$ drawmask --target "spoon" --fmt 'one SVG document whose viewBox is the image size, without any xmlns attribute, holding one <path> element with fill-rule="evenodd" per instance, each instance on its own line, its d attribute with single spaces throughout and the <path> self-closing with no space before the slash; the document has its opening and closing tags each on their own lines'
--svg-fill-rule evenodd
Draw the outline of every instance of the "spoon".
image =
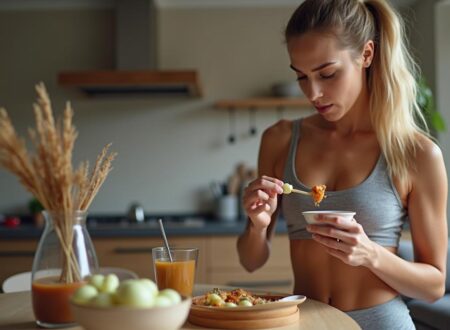
<svg viewBox="0 0 450 330">
<path fill-rule="evenodd" d="M 305 195 L 312 195 L 312 192 L 309 192 L 293 188 L 293 187 L 291 184 L 285 183 L 283 185 L 283 192 L 284 194 L 297 193 Z"/>
<path fill-rule="evenodd" d="M 312 193 L 310 192 L 305 191 L 293 188 L 292 188 L 291 192 L 297 193 L 305 195 L 312 195 Z"/>
<path fill-rule="evenodd" d="M 162 220 L 161 218 L 159 219 L 158 220 L 160 228 L 164 243 L 166 249 L 169 257 L 170 262 L 173 262 L 172 254 L 171 253 L 168 242 L 163 225 Z"/>
</svg>

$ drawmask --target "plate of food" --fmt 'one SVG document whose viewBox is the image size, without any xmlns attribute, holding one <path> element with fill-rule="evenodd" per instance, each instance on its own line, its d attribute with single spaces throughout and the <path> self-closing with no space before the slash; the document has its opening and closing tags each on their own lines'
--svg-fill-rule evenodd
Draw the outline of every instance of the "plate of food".
<svg viewBox="0 0 450 330">
<path fill-rule="evenodd" d="M 299 320 L 299 314 L 298 305 L 305 301 L 306 297 L 302 295 L 291 296 L 287 295 L 265 294 L 253 294 L 245 289 L 224 290 L 216 288 L 200 296 L 192 297 L 192 304 L 188 320 L 193 324 L 208 327 L 228 329 L 255 329 L 287 325 L 295 322 Z"/>
<path fill-rule="evenodd" d="M 249 291 L 239 288 L 232 290 L 222 290 L 218 288 L 214 288 L 214 289 L 201 296 L 193 297 L 192 308 L 197 309 L 204 309 L 208 310 L 215 309 L 219 309 L 224 311 L 237 312 L 245 312 L 259 310 L 266 310 L 283 308 L 291 306 L 296 306 L 302 303 L 306 300 L 306 297 L 302 295 L 291 296 L 287 295 L 265 294 L 261 295 L 253 294 Z"/>
</svg>

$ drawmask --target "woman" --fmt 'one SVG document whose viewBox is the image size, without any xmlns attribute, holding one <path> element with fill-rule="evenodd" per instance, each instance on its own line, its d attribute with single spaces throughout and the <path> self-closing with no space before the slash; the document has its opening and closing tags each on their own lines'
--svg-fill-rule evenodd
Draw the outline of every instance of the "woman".
<svg viewBox="0 0 450 330">
<path fill-rule="evenodd" d="M 265 131 L 261 142 L 258 165 L 260 177 L 247 186 L 243 200 L 249 220 L 246 230 L 237 241 L 241 264 L 250 272 L 262 266 L 268 258 L 277 214 L 281 208 L 288 227 L 291 258 L 295 281 L 294 292 L 329 304 L 347 313 L 357 321 L 363 329 L 414 329 L 408 310 L 398 294 L 432 302 L 444 295 L 447 237 L 446 217 L 447 179 L 441 151 L 414 120 L 424 121 L 415 101 L 416 91 L 412 60 L 403 43 L 403 30 L 399 17 L 385 0 L 305 0 L 292 15 L 285 31 L 285 36 L 292 69 L 295 73 L 301 89 L 318 113 L 297 121 L 282 120 Z M 307 226 L 300 212 L 316 209 L 310 197 L 297 194 L 281 195 L 283 182 L 287 182 L 303 190 L 318 184 L 326 184 L 328 196 L 318 209 L 340 209 L 356 211 L 354 222 L 344 223 L 340 217 L 320 219 L 328 226 Z M 406 261 L 396 255 L 401 228 L 407 218 L 409 222 L 416 256 L 414 263 Z"/>
</svg>

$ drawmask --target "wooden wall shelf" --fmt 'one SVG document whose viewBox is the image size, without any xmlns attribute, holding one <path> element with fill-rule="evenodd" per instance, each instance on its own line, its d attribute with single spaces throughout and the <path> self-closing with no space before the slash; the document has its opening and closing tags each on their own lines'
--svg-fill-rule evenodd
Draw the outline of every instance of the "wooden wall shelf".
<svg viewBox="0 0 450 330">
<path fill-rule="evenodd" d="M 263 98 L 254 98 L 235 100 L 220 100 L 215 103 L 215 108 L 228 110 L 233 109 L 268 109 L 291 108 L 304 108 L 311 107 L 311 105 L 307 99 L 303 98 L 291 98 L 269 97 L 265 97 Z"/>
<path fill-rule="evenodd" d="M 62 86 L 79 88 L 90 95 L 107 94 L 142 94 L 171 95 L 175 94 L 198 97 L 202 96 L 202 91 L 200 87 L 199 76 L 196 70 L 180 70 L 176 71 L 166 70 L 141 70 L 127 71 L 111 70 L 109 71 L 81 71 L 61 72 L 58 76 L 58 84 Z"/>
</svg>

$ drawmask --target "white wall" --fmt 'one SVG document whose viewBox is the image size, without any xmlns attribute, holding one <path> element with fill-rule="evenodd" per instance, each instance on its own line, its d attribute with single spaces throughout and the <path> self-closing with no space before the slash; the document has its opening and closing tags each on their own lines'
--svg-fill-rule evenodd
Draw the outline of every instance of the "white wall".
<svg viewBox="0 0 450 330">
<path fill-rule="evenodd" d="M 435 14 L 436 18 L 435 22 L 436 44 L 436 55 L 435 59 L 436 67 L 436 84 L 437 88 L 436 92 L 437 100 L 437 107 L 445 119 L 447 124 L 447 131 L 439 135 L 439 139 L 441 143 L 441 147 L 444 154 L 447 170 L 447 176 L 450 177 L 450 86 L 450 40 L 449 36 L 450 28 L 450 0 L 446 0 L 436 4 L 435 9 Z M 450 213 L 447 209 L 447 217 L 449 222 L 450 217 Z"/>
</svg>

